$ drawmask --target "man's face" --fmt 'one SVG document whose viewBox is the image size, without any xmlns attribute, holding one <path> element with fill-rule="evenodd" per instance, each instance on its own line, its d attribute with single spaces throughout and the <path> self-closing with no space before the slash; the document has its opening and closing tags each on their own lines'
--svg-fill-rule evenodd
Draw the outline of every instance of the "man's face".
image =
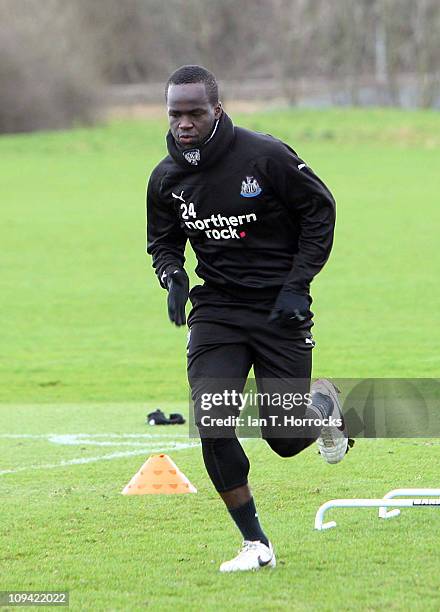
<svg viewBox="0 0 440 612">
<path fill-rule="evenodd" d="M 212 130 L 215 121 L 220 117 L 222 110 L 220 102 L 213 106 L 210 102 L 207 95 L 204 83 L 193 83 L 189 84 L 171 84 L 168 89 L 167 100 L 167 106 L 169 123 L 171 132 L 174 138 L 179 145 L 184 148 L 192 148 L 198 145 L 206 139 Z"/>
</svg>

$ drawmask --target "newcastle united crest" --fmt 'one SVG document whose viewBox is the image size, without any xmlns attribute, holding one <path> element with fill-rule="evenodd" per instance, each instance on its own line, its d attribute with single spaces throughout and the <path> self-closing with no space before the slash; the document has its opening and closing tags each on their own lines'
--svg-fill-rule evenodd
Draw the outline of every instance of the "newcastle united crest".
<svg viewBox="0 0 440 612">
<path fill-rule="evenodd" d="M 188 162 L 193 165 L 198 165 L 198 164 L 200 160 L 200 150 L 198 149 L 191 149 L 183 152 L 183 155 L 187 162 Z"/>
</svg>

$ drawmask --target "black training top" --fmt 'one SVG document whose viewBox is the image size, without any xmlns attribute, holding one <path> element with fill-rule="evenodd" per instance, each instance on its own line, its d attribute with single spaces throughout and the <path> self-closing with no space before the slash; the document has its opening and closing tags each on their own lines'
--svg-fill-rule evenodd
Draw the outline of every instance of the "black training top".
<svg viewBox="0 0 440 612">
<path fill-rule="evenodd" d="M 180 148 L 169 131 L 167 138 L 169 155 L 158 164 L 151 174 L 147 192 L 147 253 L 152 254 L 154 267 L 163 287 L 165 275 L 172 269 L 183 267 L 185 245 L 188 238 L 199 262 L 195 272 L 206 282 L 238 296 L 274 295 L 283 284 L 298 293 L 308 293 L 310 282 L 325 264 L 332 247 L 335 218 L 335 202 L 327 187 L 289 146 L 274 137 L 234 126 L 224 110 L 208 140 L 198 148 L 187 150 Z"/>
</svg>

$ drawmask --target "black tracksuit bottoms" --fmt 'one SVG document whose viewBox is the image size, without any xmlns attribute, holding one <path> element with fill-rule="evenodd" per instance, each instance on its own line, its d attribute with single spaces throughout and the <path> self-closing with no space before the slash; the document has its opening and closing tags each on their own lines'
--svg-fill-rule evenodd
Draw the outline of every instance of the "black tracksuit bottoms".
<svg viewBox="0 0 440 612">
<path fill-rule="evenodd" d="M 252 366 L 258 391 L 271 387 L 276 390 L 278 380 L 281 388 L 289 387 L 290 391 L 302 394 L 309 393 L 312 362 L 312 351 L 314 344 L 310 330 L 313 324 L 311 318 L 303 323 L 293 323 L 291 327 L 283 327 L 277 322 L 267 322 L 275 299 L 238 299 L 205 284 L 194 287 L 189 295 L 193 306 L 188 319 L 189 328 L 187 356 L 188 377 L 195 411 L 195 422 L 199 429 L 205 466 L 217 492 L 225 492 L 247 484 L 250 463 L 232 427 L 214 435 L 212 429 L 202 426 L 201 417 L 205 413 L 200 409 L 201 399 L 206 392 L 221 391 L 226 388 L 242 392 Z M 291 457 L 308 447 L 316 438 L 320 432 L 310 432 L 310 436 L 286 437 L 285 429 L 279 434 L 271 428 L 261 427 L 261 435 L 275 452 L 282 457 Z M 304 416 L 306 408 L 301 407 L 299 416 Z"/>
</svg>

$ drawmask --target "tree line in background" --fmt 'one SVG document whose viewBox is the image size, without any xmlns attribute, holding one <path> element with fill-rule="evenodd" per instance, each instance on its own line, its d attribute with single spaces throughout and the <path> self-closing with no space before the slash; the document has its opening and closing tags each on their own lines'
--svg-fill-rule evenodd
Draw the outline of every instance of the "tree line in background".
<svg viewBox="0 0 440 612">
<path fill-rule="evenodd" d="M 0 0 L 0 132 L 11 132 L 68 126 L 77 121 L 92 121 L 103 103 L 104 85 L 164 82 L 171 71 L 185 63 L 200 63 L 211 69 L 220 80 L 276 82 L 281 95 L 295 105 L 302 83 L 309 80 L 333 91 L 332 101 L 349 104 L 365 104 L 365 85 L 374 84 L 375 94 L 369 103 L 404 105 L 404 85 L 410 79 L 412 86 L 411 105 L 425 107 L 437 106 L 440 95 L 440 3 L 436 0 L 235 0 L 75 0 Z"/>
</svg>

